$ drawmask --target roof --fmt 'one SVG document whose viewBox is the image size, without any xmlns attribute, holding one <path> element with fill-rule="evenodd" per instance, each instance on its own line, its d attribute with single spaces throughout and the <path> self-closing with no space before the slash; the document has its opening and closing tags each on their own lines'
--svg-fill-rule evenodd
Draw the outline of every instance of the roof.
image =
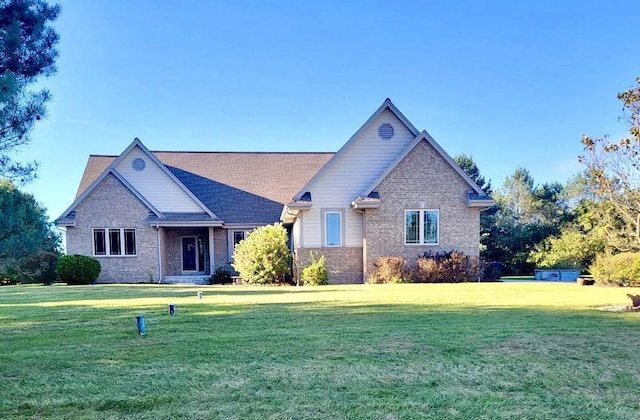
<svg viewBox="0 0 640 420">
<path fill-rule="evenodd" d="M 148 220 L 156 222 L 160 220 L 172 222 L 195 221 L 215 221 L 217 220 L 206 213 L 203 212 L 199 213 L 163 213 L 163 218 L 161 219 L 154 215 L 149 216 Z"/>
<path fill-rule="evenodd" d="M 152 151 L 151 153 L 203 203 L 217 216 L 226 223 L 271 223 L 279 218 L 283 205 L 291 200 L 301 187 L 311 179 L 335 153 L 320 153 L 308 152 L 304 153 L 270 152 L 186 152 Z M 90 155 L 76 195 L 76 200 L 113 162 L 118 156 Z"/>
<path fill-rule="evenodd" d="M 394 114 L 415 138 L 405 149 L 352 204 L 365 208 L 376 208 L 381 202 L 374 189 L 419 142 L 426 141 L 444 158 L 469 185 L 469 206 L 480 207 L 493 204 L 493 200 L 484 193 L 435 141 L 426 131 L 419 132 L 387 97 L 379 108 L 343 146 L 337 153 L 289 152 L 205 152 L 149 151 L 137 137 L 121 155 L 90 155 L 77 192 L 75 201 L 58 220 L 70 225 L 76 223 L 70 212 L 108 173 L 112 173 L 152 211 L 151 221 L 157 219 L 167 223 L 196 222 L 241 224 L 268 224 L 281 219 L 288 209 L 305 210 L 311 207 L 310 187 L 336 160 L 375 119 L 387 109 Z M 138 147 L 155 163 L 200 206 L 203 212 L 162 215 L 115 169 L 117 165 L 134 147 Z"/>
</svg>

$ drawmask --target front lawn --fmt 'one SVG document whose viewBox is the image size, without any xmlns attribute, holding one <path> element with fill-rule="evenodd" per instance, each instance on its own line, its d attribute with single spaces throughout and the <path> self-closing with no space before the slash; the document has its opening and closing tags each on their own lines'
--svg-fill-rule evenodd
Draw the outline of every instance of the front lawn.
<svg viewBox="0 0 640 420">
<path fill-rule="evenodd" d="M 416 418 L 638 418 L 640 379 L 640 313 L 598 311 L 595 307 L 630 304 L 626 293 L 640 294 L 640 289 L 588 287 L 559 283 L 424 284 L 305 287 L 201 287 L 137 285 L 63 286 L 0 286 L 0 418 L 239 418 L 372 418 L 393 419 Z M 147 336 L 137 336 L 135 315 L 146 315 Z M 168 316 L 167 303 L 176 303 L 176 316 Z M 205 292 L 202 301 L 196 298 L 196 291 Z"/>
</svg>

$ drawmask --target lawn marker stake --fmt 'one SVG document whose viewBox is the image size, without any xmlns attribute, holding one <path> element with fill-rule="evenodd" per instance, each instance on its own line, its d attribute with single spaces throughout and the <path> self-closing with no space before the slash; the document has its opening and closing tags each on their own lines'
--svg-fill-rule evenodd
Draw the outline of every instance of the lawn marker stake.
<svg viewBox="0 0 640 420">
<path fill-rule="evenodd" d="M 173 303 L 169 303 L 168 306 L 169 310 L 169 314 L 171 315 L 175 315 L 175 304 Z"/>
<path fill-rule="evenodd" d="M 138 315 L 136 316 L 137 322 L 137 326 L 139 335 L 143 336 L 146 335 L 146 332 L 144 315 Z"/>
</svg>

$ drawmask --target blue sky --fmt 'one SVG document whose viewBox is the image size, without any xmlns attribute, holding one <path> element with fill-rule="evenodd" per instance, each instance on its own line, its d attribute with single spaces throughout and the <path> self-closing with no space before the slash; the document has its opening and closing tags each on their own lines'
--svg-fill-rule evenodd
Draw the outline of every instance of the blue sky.
<svg viewBox="0 0 640 420">
<path fill-rule="evenodd" d="M 55 25 L 61 36 L 57 75 L 43 81 L 53 94 L 48 117 L 34 129 L 32 143 L 18 157 L 40 161 L 39 179 L 24 187 L 46 206 L 53 220 L 72 202 L 89 154 L 120 154 L 136 136 L 152 150 L 271 151 L 337 151 L 388 96 L 419 130 L 426 129 L 450 155 L 471 154 L 482 172 L 496 187 L 519 166 L 529 169 L 536 182 L 565 181 L 580 169 L 581 134 L 621 136 L 626 131 L 616 93 L 632 86 L 640 73 L 640 26 L 634 23 L 640 12 L 640 1 L 546 1 L 263 1 L 61 0 L 62 12 Z"/>
</svg>

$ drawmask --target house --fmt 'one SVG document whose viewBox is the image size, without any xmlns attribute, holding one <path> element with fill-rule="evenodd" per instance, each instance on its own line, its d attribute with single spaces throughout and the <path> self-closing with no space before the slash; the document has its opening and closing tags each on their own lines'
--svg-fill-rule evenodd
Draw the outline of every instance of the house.
<svg viewBox="0 0 640 420">
<path fill-rule="evenodd" d="M 198 281 L 209 275 L 218 267 L 230 267 L 234 246 L 256 227 L 281 221 L 289 232 L 291 247 L 300 268 L 308 261 L 310 250 L 326 256 L 330 283 L 363 283 L 379 256 L 401 256 L 412 262 L 425 251 L 455 250 L 477 256 L 479 252 L 479 213 L 494 202 L 462 171 L 426 131 L 417 131 L 388 98 L 337 153 L 170 152 L 150 150 L 137 138 L 118 156 L 90 156 L 74 201 L 55 222 L 66 231 L 67 253 L 95 256 L 102 264 L 99 282 Z"/>
</svg>

